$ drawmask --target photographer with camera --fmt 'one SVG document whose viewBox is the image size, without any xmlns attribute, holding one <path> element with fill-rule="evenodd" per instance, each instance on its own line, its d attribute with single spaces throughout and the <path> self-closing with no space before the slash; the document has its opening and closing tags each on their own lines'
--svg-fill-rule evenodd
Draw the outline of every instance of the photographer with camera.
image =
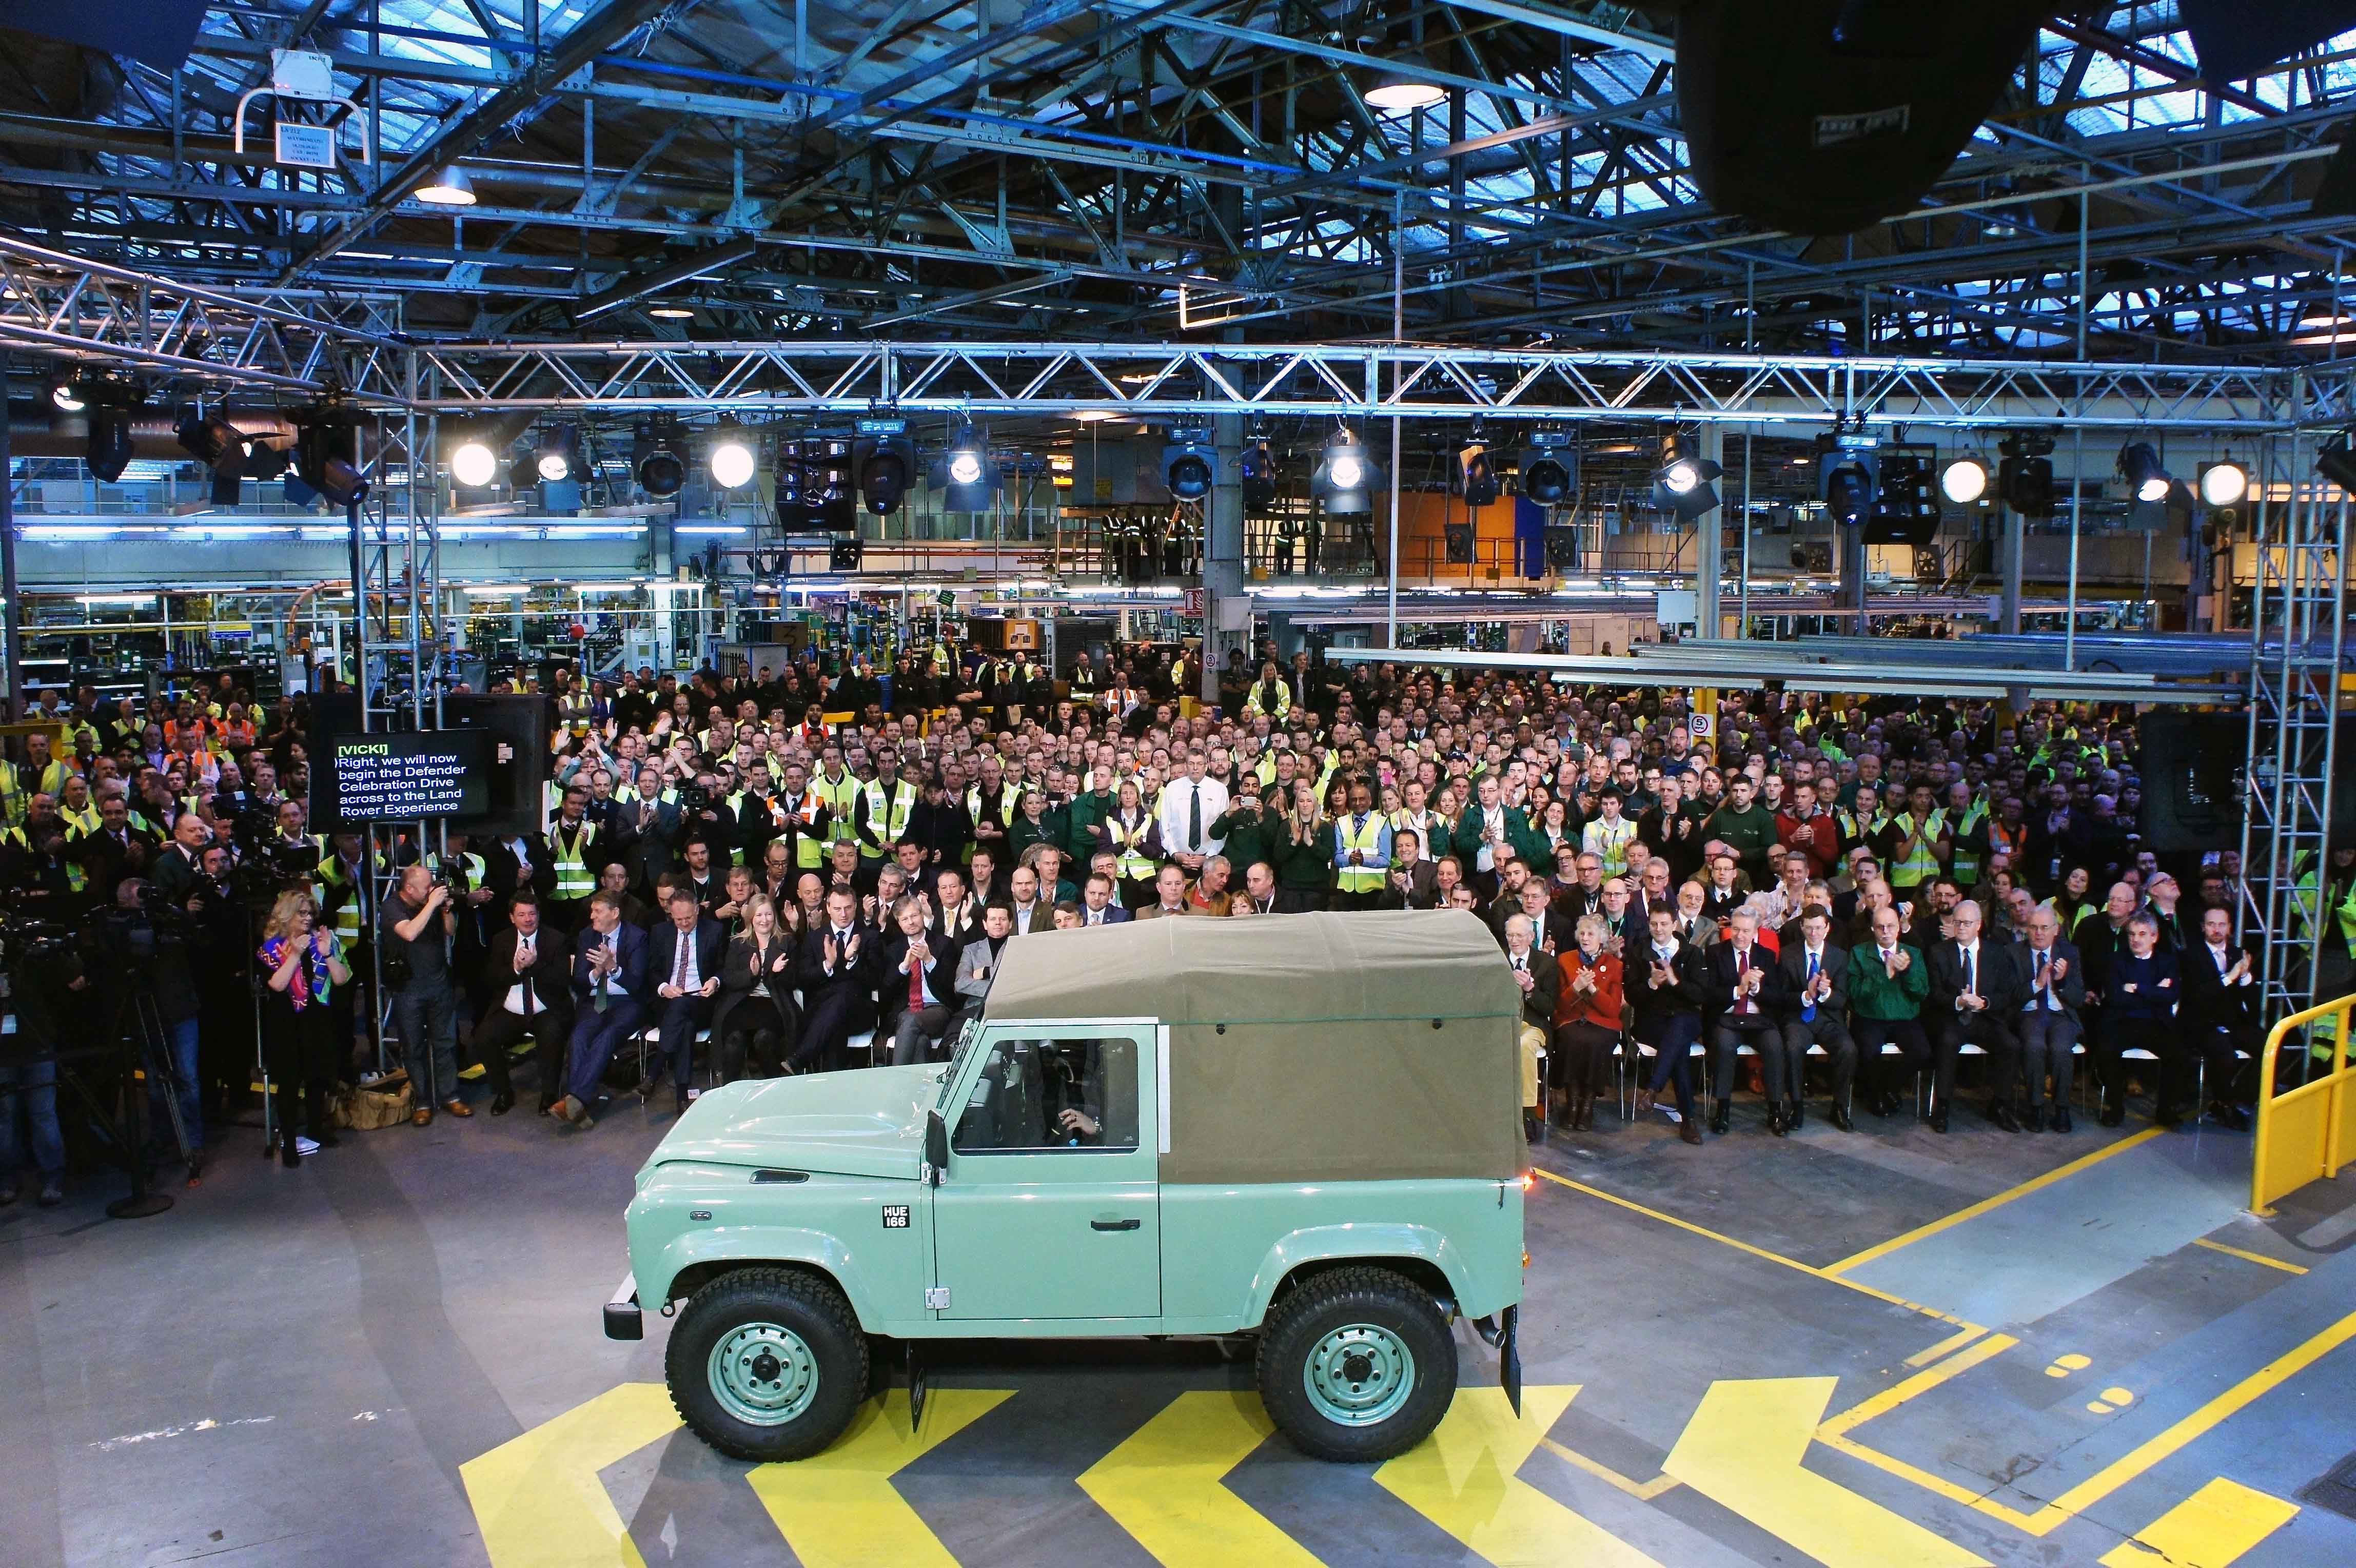
<svg viewBox="0 0 2356 1568">
<path fill-rule="evenodd" d="M 0 1057 L 0 1208 L 14 1203 L 19 1195 L 19 1172 L 27 1156 L 38 1181 L 37 1203 L 44 1208 L 62 1202 L 65 1154 L 57 1109 L 58 1066 L 53 1059 L 11 1059 L 47 1055 L 60 1043 L 67 1008 L 80 1009 L 89 983 L 74 942 L 57 926 L 37 922 L 11 928 L 14 1004 L 19 1027 L 6 1055 Z"/>
<path fill-rule="evenodd" d="M 171 1072 L 168 1086 L 159 1075 L 150 1074 L 151 1142 L 170 1123 L 163 1098 L 168 1091 L 177 1105 L 191 1184 L 199 1178 L 203 1163 L 204 1135 L 199 1053 L 201 998 L 195 978 L 190 944 L 199 932 L 193 916 L 151 883 L 136 876 L 123 878 L 116 886 L 113 918 L 123 952 L 139 972 L 130 977 L 134 987 L 144 986 L 154 1003 Z"/>
<path fill-rule="evenodd" d="M 380 972 L 391 995 L 391 1007 L 413 1093 L 412 1125 L 430 1125 L 436 1099 L 450 1115 L 468 1118 L 474 1113 L 460 1094 L 455 1058 L 457 997 L 448 961 L 448 941 L 456 926 L 449 883 L 421 864 L 403 868 L 398 889 L 379 913 Z"/>
</svg>

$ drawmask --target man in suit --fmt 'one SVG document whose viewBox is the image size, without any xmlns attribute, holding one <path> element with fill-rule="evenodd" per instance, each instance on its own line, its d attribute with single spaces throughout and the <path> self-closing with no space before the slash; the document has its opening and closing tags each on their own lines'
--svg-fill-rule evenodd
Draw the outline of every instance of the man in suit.
<svg viewBox="0 0 2356 1568">
<path fill-rule="evenodd" d="M 649 1010 L 659 1028 L 658 1050 L 669 1063 L 678 1110 L 683 1111 L 689 1100 L 695 1035 L 710 1022 L 725 949 L 726 929 L 721 921 L 707 915 L 691 890 L 674 886 L 665 920 L 648 933 L 647 974 L 655 990 Z M 650 1099 L 659 1081 L 654 1063 L 637 1087 L 640 1097 Z"/>
<path fill-rule="evenodd" d="M 614 858 L 625 865 L 630 887 L 648 887 L 660 874 L 675 868 L 681 822 L 677 802 L 661 799 L 660 774 L 650 766 L 638 771 L 635 800 L 615 802 L 613 816 Z"/>
<path fill-rule="evenodd" d="M 1703 1142 L 1693 1097 L 1690 1061 L 1691 1048 L 1702 1036 L 1701 1002 L 1708 983 L 1703 950 L 1682 941 L 1677 935 L 1677 918 L 1673 908 L 1661 903 L 1650 912 L 1647 942 L 1623 955 L 1623 985 L 1633 1015 L 1629 1036 L 1632 1045 L 1650 1046 L 1656 1054 L 1649 1082 L 1640 1083 L 1635 1099 L 1639 1116 L 1648 1112 L 1664 1085 L 1675 1085 L 1680 1138 L 1696 1146 Z"/>
<path fill-rule="evenodd" d="M 955 866 L 944 866 L 934 875 L 934 895 L 928 928 L 930 943 L 953 963 L 955 951 L 980 931 L 980 903 L 968 891 L 963 873 Z"/>
<path fill-rule="evenodd" d="M 1155 884 L 1157 902 L 1139 908 L 1132 912 L 1135 918 L 1143 919 L 1188 917 L 1195 913 L 1186 901 L 1186 876 L 1183 868 L 1173 861 L 1163 864 L 1158 871 Z"/>
<path fill-rule="evenodd" d="M 539 847 L 536 838 L 514 835 L 485 841 L 481 849 L 486 863 L 484 883 L 495 892 L 493 902 L 503 914 L 507 904 L 520 890 L 530 888 L 543 904 L 542 915 L 546 915 L 545 902 L 552 894 L 556 878 L 552 864 Z"/>
<path fill-rule="evenodd" d="M 1774 1016 L 1784 1000 L 1783 983 L 1773 956 L 1758 940 L 1755 916 L 1740 908 L 1730 914 L 1725 938 L 1708 952 L 1705 992 L 1713 1019 L 1711 1051 L 1717 1103 L 1711 1131 L 1723 1136 L 1730 1128 L 1730 1105 L 1738 1046 L 1747 1040 L 1762 1059 L 1769 1131 L 1781 1137 L 1788 1131 L 1783 1105 L 1786 1097 L 1783 1036 Z"/>
<path fill-rule="evenodd" d="M 845 1066 L 849 1036 L 876 1026 L 875 997 L 881 968 L 882 934 L 873 927 L 861 921 L 855 894 L 846 886 L 830 887 L 825 900 L 825 918 L 817 929 L 803 934 L 800 960 L 801 986 L 805 1005 L 805 1027 L 792 1066 L 798 1072 L 819 1068 L 830 1071 Z"/>
<path fill-rule="evenodd" d="M 1831 1120 L 1842 1132 L 1855 1131 L 1849 1109 L 1858 1051 L 1845 1024 L 1849 1005 L 1846 987 L 1848 952 L 1829 943 L 1831 915 L 1827 906 L 1810 903 L 1800 912 L 1798 940 L 1785 943 L 1779 961 L 1785 994 L 1780 1026 L 1788 1076 L 1786 1122 L 1794 1129 L 1803 1124 L 1805 1058 L 1811 1044 L 1824 1048 L 1834 1073 Z"/>
<path fill-rule="evenodd" d="M 1524 881 L 1514 897 L 1501 896 L 1492 915 L 1502 946 L 1506 927 L 1516 915 L 1531 921 L 1534 947 L 1547 955 L 1558 959 L 1576 947 L 1576 923 L 1556 913 L 1550 905 L 1547 884 L 1535 878 Z"/>
<path fill-rule="evenodd" d="M 568 1049 L 565 1090 L 551 1112 L 577 1129 L 594 1125 L 589 1111 L 616 1047 L 639 1025 L 648 994 L 647 934 L 622 921 L 619 899 L 602 890 L 589 897 L 587 925 L 578 937 L 571 970 L 575 1020 Z"/>
<path fill-rule="evenodd" d="M 926 924 L 925 905 L 915 897 L 904 897 L 893 909 L 894 929 L 884 939 L 882 950 L 878 1036 L 892 1035 L 892 1065 L 907 1065 L 926 1060 L 930 1048 L 944 1037 L 957 1011 L 953 986 L 956 947 L 937 945 Z"/>
<path fill-rule="evenodd" d="M 1493 770 L 1483 774 L 1476 787 L 1476 801 L 1463 815 L 1457 827 L 1454 848 L 1466 871 L 1466 879 L 1483 899 L 1494 897 L 1498 886 L 1498 872 L 1528 832 L 1526 816 L 1519 808 L 1504 805 L 1499 776 Z"/>
<path fill-rule="evenodd" d="M 1395 909 L 1431 909 L 1437 906 L 1435 862 L 1423 855 L 1420 836 L 1411 828 L 1395 828 L 1393 833 L 1393 850 L 1381 907 Z"/>
<path fill-rule="evenodd" d="M 493 998 L 475 1026 L 470 1047 L 482 1065 L 494 1093 L 488 1109 L 493 1116 L 505 1114 L 514 1104 L 509 1060 L 515 1045 L 525 1036 L 532 1038 L 541 1084 L 541 1110 L 546 1114 L 561 1094 L 564 1048 L 573 1027 L 573 1004 L 569 981 L 571 949 L 563 934 L 541 928 L 538 897 L 527 886 L 509 901 L 507 928 L 494 933 L 487 944 L 476 989 Z"/>
<path fill-rule="evenodd" d="M 2026 997 L 2019 993 L 2017 968 L 1998 944 L 1983 940 L 1983 911 L 1975 901 L 1957 903 L 1949 918 L 1955 936 L 1937 942 L 1930 955 L 1929 1028 L 1936 1044 L 1936 1069 L 1932 1123 L 1934 1131 L 1945 1132 L 1956 1064 L 1963 1044 L 1977 1045 L 1989 1060 L 1989 1119 L 2009 1133 L 2022 1130 L 2011 1105 L 2013 1083 L 2019 1074 L 2015 1021 Z"/>
<path fill-rule="evenodd" d="M 1505 921 L 1505 944 L 1509 964 L 1523 997 L 1518 1039 L 1520 1047 L 1523 1123 L 1526 1143 L 1543 1142 L 1545 1119 L 1542 1113 L 1540 1059 L 1550 1039 L 1560 982 L 1560 966 L 1533 946 L 1534 922 L 1527 916 L 1516 915 Z"/>
<path fill-rule="evenodd" d="M 1114 925 L 1130 921 L 1134 916 L 1119 900 L 1114 878 L 1108 873 L 1098 871 L 1090 874 L 1084 881 L 1081 895 L 1083 926 Z"/>
<path fill-rule="evenodd" d="M 2200 941 L 2179 955 L 2182 991 L 2178 1022 L 2184 1034 L 2186 1048 L 2204 1060 L 2210 1114 L 2221 1124 L 2237 1131 L 2247 1126 L 2247 1119 L 2235 1102 L 2235 1080 L 2240 1069 L 2237 1053 L 2247 1055 L 2254 1063 L 2263 1048 L 2255 1011 L 2258 993 L 2251 953 L 2232 942 L 2232 915 L 2224 908 L 2211 908 L 2201 915 Z"/>
<path fill-rule="evenodd" d="M 2028 1096 L 2025 1123 L 2029 1132 L 2040 1131 L 2045 1124 L 2044 1096 L 2047 1074 L 2051 1074 L 2053 1100 L 2051 1123 L 2054 1132 L 2066 1133 L 2072 1130 L 2069 1108 L 2074 1063 L 2073 1050 L 2083 1033 L 2082 1010 L 2085 1001 L 2086 981 L 2080 950 L 2060 936 L 2060 917 L 2051 906 L 2038 906 L 2027 917 L 2027 944 L 2006 949 L 2017 970 L 2016 982 L 2024 997 L 2018 1026 Z"/>
</svg>

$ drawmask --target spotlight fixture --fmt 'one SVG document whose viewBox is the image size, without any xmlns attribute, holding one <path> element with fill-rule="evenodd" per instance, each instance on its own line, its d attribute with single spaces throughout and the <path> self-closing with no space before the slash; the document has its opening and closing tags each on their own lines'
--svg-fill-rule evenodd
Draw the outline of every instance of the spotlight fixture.
<svg viewBox="0 0 2356 1568">
<path fill-rule="evenodd" d="M 560 483 L 573 477 L 578 458 L 579 446 L 577 427 L 570 424 L 558 424 L 545 431 L 535 446 L 533 454 L 535 470 L 541 482 Z"/>
<path fill-rule="evenodd" d="M 1001 484 L 1001 474 L 989 458 L 985 440 L 978 436 L 970 425 L 961 424 L 951 437 L 943 459 L 934 474 L 933 488 L 945 490 L 943 508 L 952 511 L 982 511 L 991 510 Z"/>
<path fill-rule="evenodd" d="M 329 401 L 294 412 L 289 417 L 297 428 L 293 458 L 296 475 L 303 486 L 334 506 L 348 510 L 359 506 L 367 497 L 370 486 L 359 468 L 359 446 L 356 413 L 340 402 Z"/>
<path fill-rule="evenodd" d="M 1692 521 L 1720 504 L 1713 482 L 1723 475 L 1720 464 L 1694 453 L 1690 436 L 1671 430 L 1661 436 L 1653 494 L 1655 507 L 1674 513 L 1681 521 Z"/>
<path fill-rule="evenodd" d="M 915 466 L 912 454 L 905 440 L 894 438 L 874 438 L 859 443 L 858 486 L 861 499 L 873 516 L 888 516 L 902 506 Z"/>
<path fill-rule="evenodd" d="M 290 448 L 257 437 L 247 443 L 241 471 L 245 479 L 259 484 L 279 480 L 287 472 L 290 457 Z"/>
<path fill-rule="evenodd" d="M 82 392 L 87 426 L 85 462 L 92 477 L 107 484 L 118 481 L 132 457 L 133 447 L 132 416 L 137 395 L 128 385 L 112 381 L 86 385 Z"/>
<path fill-rule="evenodd" d="M 2237 506 L 2246 496 L 2249 487 L 2249 475 L 2247 469 L 2228 456 L 2221 461 L 2205 466 L 2199 473 L 2197 486 L 2201 501 L 2211 509 Z"/>
<path fill-rule="evenodd" d="M 86 404 L 78 383 L 70 379 L 61 379 L 51 385 L 50 397 L 53 406 L 60 412 L 69 413 L 83 412 Z"/>
<path fill-rule="evenodd" d="M 1207 496 L 1213 488 L 1216 456 L 1210 430 L 1203 427 L 1174 427 L 1162 455 L 1166 487 L 1172 498 L 1181 500 L 1198 500 Z"/>
<path fill-rule="evenodd" d="M 664 418 L 640 424 L 634 430 L 633 450 L 635 472 L 639 486 L 649 497 L 665 499 L 677 495 L 684 485 L 687 472 L 685 436 L 676 419 Z"/>
<path fill-rule="evenodd" d="M 502 467 L 498 443 L 481 429 L 461 429 L 448 450 L 446 464 L 454 484 L 464 489 L 487 489 L 498 482 Z"/>
<path fill-rule="evenodd" d="M 2134 499 L 2138 503 L 2152 504 L 2166 501 L 2174 482 L 2153 446 L 2147 443 L 2130 443 L 2121 446 L 2116 464 L 2117 470 L 2127 481 Z"/>
<path fill-rule="evenodd" d="M 1966 455 L 1952 459 L 1943 469 L 1940 478 L 1941 492 L 1948 501 L 1960 505 L 1970 505 L 1980 501 L 1989 489 L 1992 476 L 1987 463 L 1977 456 Z"/>
<path fill-rule="evenodd" d="M 1364 101 L 1369 107 L 1385 113 L 1400 113 L 1433 106 L 1446 100 L 1447 91 L 1439 84 L 1398 71 L 1384 71 L 1363 94 Z"/>
<path fill-rule="evenodd" d="M 1312 480 L 1312 489 L 1328 513 L 1344 516 L 1371 512 L 1371 488 L 1376 468 L 1355 431 L 1344 425 L 1329 439 Z"/>
<path fill-rule="evenodd" d="M 692 307 L 676 305 L 658 305 L 646 307 L 645 314 L 652 318 L 667 320 L 691 320 L 695 318 L 696 313 Z"/>
<path fill-rule="evenodd" d="M 455 164 L 444 166 L 412 193 L 417 200 L 432 205 L 452 207 L 469 207 L 476 204 L 477 197 L 468 176 L 462 167 Z"/>
<path fill-rule="evenodd" d="M 235 507 L 238 503 L 246 452 L 246 437 L 217 413 L 209 415 L 193 409 L 176 432 L 179 446 L 211 471 L 211 499 L 216 506 Z"/>
<path fill-rule="evenodd" d="M 1571 495 L 1578 459 L 1577 450 L 1561 433 L 1541 431 L 1522 452 L 1518 463 L 1518 493 L 1522 498 L 1540 506 L 1562 505 Z"/>
<path fill-rule="evenodd" d="M 723 489 L 736 489 L 750 482 L 754 478 L 757 466 L 753 446 L 742 430 L 724 429 L 716 435 L 709 453 L 708 467 L 713 483 Z"/>
<path fill-rule="evenodd" d="M 2046 519 L 2054 515 L 2053 475 L 2050 456 L 2055 446 L 2051 435 L 2024 433 L 2005 437 L 1999 444 L 2000 459 L 1997 474 L 1998 493 L 2007 506 L 2025 518 Z"/>
<path fill-rule="evenodd" d="M 1248 436 L 1240 456 L 1239 466 L 1244 509 L 1248 513 L 1264 514 L 1274 508 L 1278 489 L 1276 461 L 1266 434 L 1257 433 Z"/>
<path fill-rule="evenodd" d="M 2346 493 L 2356 494 L 2356 451 L 2351 451 L 2350 432 L 2343 431 L 2319 450 L 2316 462 L 2317 471 Z"/>
<path fill-rule="evenodd" d="M 1872 437 L 1862 435 L 1833 435 L 1820 437 L 1818 450 L 1819 494 L 1833 520 L 1845 526 L 1859 526 L 1872 510 L 1879 491 L 1879 456 Z"/>
<path fill-rule="evenodd" d="M 969 447 L 952 451 L 948 459 L 947 472 L 950 482 L 955 485 L 969 486 L 980 483 L 983 478 L 984 465 L 982 453 Z"/>
<path fill-rule="evenodd" d="M 1501 491 L 1492 453 L 1477 424 L 1466 445 L 1452 453 L 1449 476 L 1451 492 L 1461 496 L 1470 508 L 1477 509 L 1495 503 Z"/>
</svg>

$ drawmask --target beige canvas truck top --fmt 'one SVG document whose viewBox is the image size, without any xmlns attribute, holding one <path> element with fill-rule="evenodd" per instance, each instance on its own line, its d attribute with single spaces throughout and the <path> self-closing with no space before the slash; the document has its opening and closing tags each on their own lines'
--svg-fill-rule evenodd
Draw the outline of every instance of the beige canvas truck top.
<svg viewBox="0 0 2356 1568">
<path fill-rule="evenodd" d="M 989 1020 L 1147 1017 L 1170 1027 L 1167 1075 L 1172 1138 L 1159 1166 L 1162 1181 L 1190 1183 L 1515 1177 L 1524 1165 L 1516 1029 L 1521 996 L 1490 929 L 1469 912 L 1451 910 L 1151 919 L 1078 930 L 1033 933 L 1009 942 L 984 1008 Z"/>
</svg>

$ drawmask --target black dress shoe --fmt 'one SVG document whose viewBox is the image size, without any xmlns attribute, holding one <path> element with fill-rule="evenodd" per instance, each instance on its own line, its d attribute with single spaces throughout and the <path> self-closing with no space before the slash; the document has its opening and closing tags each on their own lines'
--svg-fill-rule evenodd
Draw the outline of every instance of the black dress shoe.
<svg viewBox="0 0 2356 1568">
<path fill-rule="evenodd" d="M 1724 1136 L 1730 1131 L 1730 1110 L 1722 1104 L 1710 1119 L 1710 1130 L 1713 1134 Z"/>
<path fill-rule="evenodd" d="M 642 1079 L 636 1087 L 635 1092 L 643 1100 L 649 1100 L 659 1086 L 659 1079 L 650 1076 Z"/>
<path fill-rule="evenodd" d="M 1888 1118 L 1899 1110 L 1901 1103 L 1898 1096 L 1889 1090 L 1874 1095 L 1869 1103 L 1870 1112 L 1878 1117 Z"/>
<path fill-rule="evenodd" d="M 2070 1112 L 2066 1104 L 2057 1104 L 2052 1111 L 2050 1125 L 2051 1132 L 2066 1134 L 2072 1131 L 2072 1122 Z"/>
<path fill-rule="evenodd" d="M 1804 1101 L 1801 1099 L 1794 1099 L 1787 1101 L 1785 1114 L 1787 1128 L 1792 1131 L 1798 1131 L 1804 1123 Z"/>
<path fill-rule="evenodd" d="M 1786 1136 L 1789 1130 L 1789 1122 L 1786 1114 L 1782 1108 L 1772 1105 L 1767 1110 L 1767 1126 L 1772 1134 L 1777 1137 Z"/>
<path fill-rule="evenodd" d="M 515 1096 L 509 1090 L 501 1090 L 494 1094 L 489 1105 L 489 1113 L 494 1116 L 503 1115 L 512 1109 Z"/>
<path fill-rule="evenodd" d="M 2236 1106 L 2229 1102 L 2218 1101 L 2211 1104 L 2210 1111 L 2211 1117 L 2227 1130 L 2239 1131 L 2246 1130 L 2249 1124 L 2247 1116 Z"/>
<path fill-rule="evenodd" d="M 1997 1127 L 2009 1133 L 2019 1133 L 2023 1128 L 2008 1103 L 1998 1102 L 1990 1112 L 1990 1121 Z"/>
<path fill-rule="evenodd" d="M 1836 1104 L 1830 1112 L 1831 1122 L 1837 1130 L 1847 1133 L 1852 1133 L 1856 1131 L 1854 1122 L 1845 1107 Z"/>
<path fill-rule="evenodd" d="M 1933 1132 L 1940 1134 L 1946 1134 L 1949 1130 L 1948 1116 L 1944 1107 L 1933 1111 L 1928 1119 L 1928 1123 Z"/>
<path fill-rule="evenodd" d="M 2040 1105 L 2031 1105 L 2027 1111 L 2022 1120 L 2025 1130 L 2030 1133 L 2041 1132 L 2044 1128 L 2044 1111 Z"/>
<path fill-rule="evenodd" d="M 2122 1101 L 2106 1096 L 2103 1100 L 2098 1115 L 2098 1123 L 2106 1128 L 2115 1128 L 2121 1125 L 2124 1120 L 2124 1108 Z"/>
</svg>

